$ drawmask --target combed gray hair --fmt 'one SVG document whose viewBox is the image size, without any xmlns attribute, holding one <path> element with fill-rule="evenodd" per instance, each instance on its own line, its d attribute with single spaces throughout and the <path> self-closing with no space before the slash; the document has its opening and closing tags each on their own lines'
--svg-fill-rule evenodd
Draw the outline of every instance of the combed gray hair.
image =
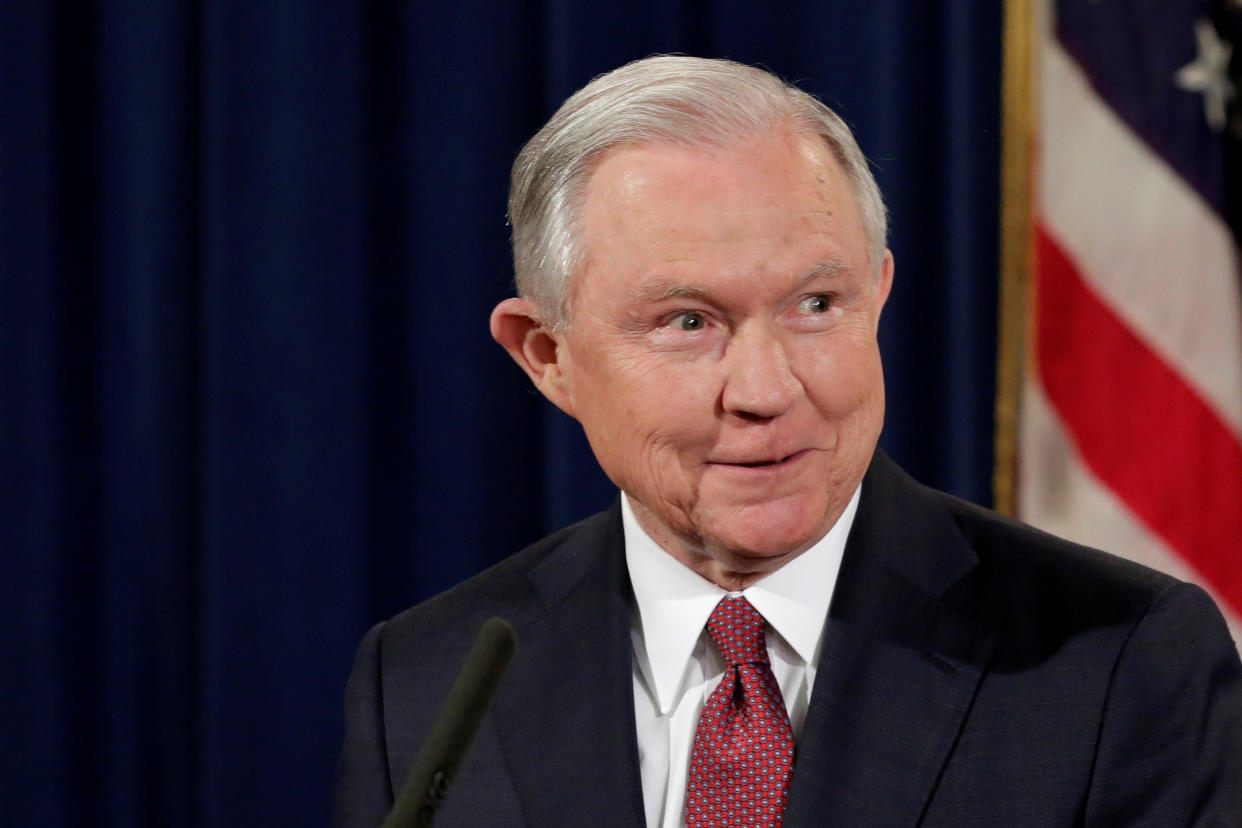
<svg viewBox="0 0 1242 828">
<path fill-rule="evenodd" d="M 655 56 L 632 62 L 599 77 L 570 97 L 520 152 L 512 168 L 509 209 L 518 294 L 535 302 L 545 322 L 557 328 L 568 322 L 570 278 L 584 258 L 577 218 L 592 174 L 606 151 L 620 145 L 639 146 L 658 144 L 710 149 L 724 149 L 789 124 L 797 132 L 818 135 L 826 142 L 851 184 L 867 237 L 870 265 L 878 274 L 886 249 L 887 217 L 882 197 L 863 155 L 846 123 L 818 99 L 761 69 L 726 60 L 675 56 Z"/>
</svg>

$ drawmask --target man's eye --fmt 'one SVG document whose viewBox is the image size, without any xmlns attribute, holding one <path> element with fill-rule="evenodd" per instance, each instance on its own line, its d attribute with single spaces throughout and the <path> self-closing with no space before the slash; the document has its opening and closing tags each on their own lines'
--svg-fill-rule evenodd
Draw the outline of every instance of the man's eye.
<svg viewBox="0 0 1242 828">
<path fill-rule="evenodd" d="M 804 313 L 809 314 L 819 314 L 827 312 L 831 307 L 831 298 L 825 294 L 816 294 L 802 299 L 799 304 L 799 310 Z"/>
<path fill-rule="evenodd" d="M 687 312 L 678 315 L 673 321 L 674 325 L 684 331 L 700 331 L 705 327 L 706 321 L 703 315 L 697 312 Z"/>
</svg>

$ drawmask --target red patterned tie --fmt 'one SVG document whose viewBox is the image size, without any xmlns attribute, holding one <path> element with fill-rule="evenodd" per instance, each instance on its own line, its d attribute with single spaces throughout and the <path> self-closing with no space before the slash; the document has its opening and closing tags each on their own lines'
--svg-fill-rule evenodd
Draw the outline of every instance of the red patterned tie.
<svg viewBox="0 0 1242 828">
<path fill-rule="evenodd" d="M 686 825 L 695 827 L 781 826 L 792 773 L 795 743 L 783 699 L 771 670 L 766 649 L 763 616 L 743 597 L 727 597 L 714 609 L 706 627 L 728 665 L 720 683 L 707 700 L 698 725 L 690 761 L 686 799 Z"/>
</svg>

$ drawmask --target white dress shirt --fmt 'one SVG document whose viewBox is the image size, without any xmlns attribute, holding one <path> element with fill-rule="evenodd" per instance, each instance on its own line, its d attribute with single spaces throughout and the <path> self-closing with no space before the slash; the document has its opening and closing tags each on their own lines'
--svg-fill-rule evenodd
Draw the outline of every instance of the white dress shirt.
<svg viewBox="0 0 1242 828">
<path fill-rule="evenodd" d="M 830 532 L 810 549 L 740 593 L 727 592 L 686 567 L 660 548 L 641 527 L 625 495 L 621 499 L 627 565 L 636 601 L 631 624 L 636 730 L 647 828 L 679 828 L 684 825 L 683 812 L 687 772 L 697 724 L 706 699 L 722 678 L 725 664 L 704 628 L 717 603 L 728 594 L 742 594 L 766 618 L 766 644 L 773 672 L 785 701 L 795 740 L 799 742 L 816 673 L 823 627 L 859 496 L 858 489 Z"/>
</svg>

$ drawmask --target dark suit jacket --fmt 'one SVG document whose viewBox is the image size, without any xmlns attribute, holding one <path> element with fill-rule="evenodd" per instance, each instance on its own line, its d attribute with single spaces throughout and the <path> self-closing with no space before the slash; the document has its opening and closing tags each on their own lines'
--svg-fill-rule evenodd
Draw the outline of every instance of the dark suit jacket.
<svg viewBox="0 0 1242 828">
<path fill-rule="evenodd" d="M 1064 542 L 915 483 L 879 452 L 867 475 L 826 624 L 819 668 L 797 757 L 786 817 L 789 826 L 1242 826 L 1242 666 L 1217 609 L 1200 589 L 1123 560 Z M 374 628 L 363 640 L 347 692 L 347 730 L 340 766 L 335 819 L 338 825 L 376 825 L 382 820 L 483 620 L 495 614 L 509 618 L 520 636 L 517 653 L 436 822 L 437 826 L 641 826 L 643 818 L 631 679 L 630 590 L 624 559 L 619 507 L 615 507 L 539 542 L 471 580 Z"/>
</svg>

